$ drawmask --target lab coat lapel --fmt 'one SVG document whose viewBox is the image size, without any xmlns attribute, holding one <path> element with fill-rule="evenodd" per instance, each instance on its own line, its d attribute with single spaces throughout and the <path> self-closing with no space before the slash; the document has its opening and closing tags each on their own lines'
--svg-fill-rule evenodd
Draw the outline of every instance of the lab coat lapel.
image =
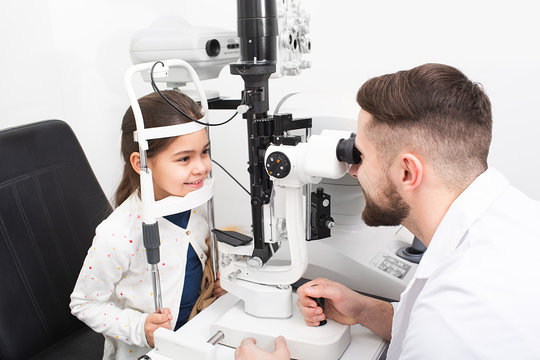
<svg viewBox="0 0 540 360">
<path fill-rule="evenodd" d="M 408 328 L 412 311 L 417 299 L 432 273 L 437 270 L 445 268 L 444 264 L 460 245 L 469 228 L 509 185 L 508 180 L 495 169 L 488 169 L 474 180 L 452 204 L 437 229 L 417 269 L 414 277 L 401 296 L 393 318 L 392 339 L 388 352 L 387 359 L 398 359 Z"/>
</svg>

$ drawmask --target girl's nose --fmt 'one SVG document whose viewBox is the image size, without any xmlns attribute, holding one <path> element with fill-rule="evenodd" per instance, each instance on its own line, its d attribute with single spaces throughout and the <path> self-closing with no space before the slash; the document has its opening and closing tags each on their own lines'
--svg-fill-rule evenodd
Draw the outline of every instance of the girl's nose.
<svg viewBox="0 0 540 360">
<path fill-rule="evenodd" d="M 202 174 L 206 172 L 207 167 L 204 160 L 200 157 L 195 161 L 192 171 L 195 174 Z"/>
</svg>

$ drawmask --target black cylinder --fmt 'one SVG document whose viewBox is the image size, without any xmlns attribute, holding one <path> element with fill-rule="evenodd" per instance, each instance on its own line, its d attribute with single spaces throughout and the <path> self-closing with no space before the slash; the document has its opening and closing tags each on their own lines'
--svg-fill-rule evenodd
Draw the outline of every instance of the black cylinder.
<svg viewBox="0 0 540 360">
<path fill-rule="evenodd" d="M 213 40 L 208 40 L 205 47 L 207 55 L 211 57 L 214 57 L 220 54 L 221 46 L 218 40 L 216 39 L 211 39 Z"/>
<path fill-rule="evenodd" d="M 238 22 L 238 35 L 240 39 L 240 53 L 242 62 L 252 62 L 256 59 L 257 62 L 266 62 L 275 63 L 277 58 L 276 49 L 277 45 L 278 25 L 277 19 L 276 0 L 237 0 Z"/>
<path fill-rule="evenodd" d="M 142 226 L 143 234 L 143 240 L 144 246 L 146 250 L 147 258 L 148 263 L 153 265 L 159 263 L 160 259 L 159 246 L 160 248 L 160 240 L 159 229 L 157 221 L 156 222 L 149 224 L 143 222 Z"/>
<path fill-rule="evenodd" d="M 348 139 L 341 139 L 338 143 L 336 147 L 336 156 L 339 161 L 354 165 L 355 164 L 359 164 L 361 161 L 361 154 L 355 146 L 355 133 Z"/>
</svg>

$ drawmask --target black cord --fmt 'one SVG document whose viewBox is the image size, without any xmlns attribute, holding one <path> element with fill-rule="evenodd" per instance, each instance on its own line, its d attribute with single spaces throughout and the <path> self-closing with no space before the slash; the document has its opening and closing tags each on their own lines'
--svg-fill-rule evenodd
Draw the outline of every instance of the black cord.
<svg viewBox="0 0 540 360">
<path fill-rule="evenodd" d="M 212 162 L 219 166 L 222 170 L 234 180 L 247 194 L 251 196 L 250 192 L 232 175 L 226 170 L 223 166 L 213 159 L 212 158 Z"/>
<path fill-rule="evenodd" d="M 192 121 L 205 126 L 220 126 L 226 124 L 232 120 L 238 114 L 238 110 L 227 120 L 221 123 L 214 124 L 212 123 L 205 123 L 193 118 L 187 114 L 179 108 L 167 98 L 164 95 L 156 85 L 153 77 L 154 69 L 157 64 L 164 66 L 163 62 L 157 60 L 152 66 L 150 73 L 151 84 L 153 89 L 170 105 L 176 110 L 186 117 Z M 241 105 L 244 103 L 244 98 L 242 98 Z"/>
<path fill-rule="evenodd" d="M 164 100 L 176 110 L 189 119 L 195 122 L 205 126 L 220 126 L 225 124 L 231 121 L 238 113 L 238 111 L 230 118 L 224 122 L 215 124 L 209 123 L 205 123 L 193 118 L 187 114 L 179 108 L 167 98 L 163 94 L 156 85 L 153 77 L 154 69 L 157 64 L 164 66 L 163 62 L 157 60 L 153 65 L 151 69 L 150 74 L 151 83 L 153 90 L 157 92 Z M 231 174 L 220 164 L 212 158 L 212 161 L 217 165 L 229 176 L 249 195 L 251 196 L 250 192 Z M 243 105 L 245 100 L 245 96 L 244 94 L 240 105 Z"/>
</svg>

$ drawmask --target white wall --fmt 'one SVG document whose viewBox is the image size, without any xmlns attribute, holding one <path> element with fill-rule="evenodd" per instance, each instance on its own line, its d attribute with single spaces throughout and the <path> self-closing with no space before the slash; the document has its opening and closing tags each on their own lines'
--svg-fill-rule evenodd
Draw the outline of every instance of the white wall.
<svg viewBox="0 0 540 360">
<path fill-rule="evenodd" d="M 488 0 L 443 2 L 430 0 L 394 1 L 308 1 L 303 4 L 311 12 L 312 56 L 313 68 L 299 77 L 272 80 L 270 90 L 273 105 L 285 94 L 295 91 L 316 91 L 332 94 L 327 106 L 330 112 L 335 106 L 353 108 L 356 90 L 368 78 L 430 62 L 442 62 L 458 67 L 473 80 L 482 83 L 493 104 L 494 134 L 490 162 L 505 173 L 514 184 L 530 196 L 540 200 L 540 116 L 535 105 L 540 101 L 540 60 L 538 38 L 540 31 L 535 2 L 519 0 L 510 2 Z M 67 121 L 75 131 L 106 194 L 111 197 L 120 175 L 118 143 L 120 120 L 128 104 L 123 85 L 123 73 L 130 65 L 128 50 L 131 34 L 160 17 L 173 14 L 182 16 L 193 24 L 236 29 L 236 0 L 113 0 L 21 0 L 0 2 L 1 65 L 0 98 L 0 129 L 54 117 Z M 240 78 L 231 76 L 225 68 L 218 79 L 207 81 L 205 86 L 217 88 L 225 95 L 237 97 L 243 85 Z M 228 129 L 221 129 L 217 134 L 228 134 L 233 144 L 246 134 L 240 119 Z M 234 159 L 242 156 L 237 152 L 222 146 L 214 150 L 215 157 Z M 150 92 L 150 86 L 137 83 L 138 94 Z"/>
<path fill-rule="evenodd" d="M 22 0 L 0 2 L 0 68 L 2 72 L 0 83 L 0 129 L 46 119 L 58 118 L 68 122 L 75 132 L 106 194 L 111 198 L 120 176 L 119 140 L 121 119 L 129 104 L 123 85 L 123 77 L 126 70 L 131 64 L 129 53 L 129 41 L 133 32 L 147 26 L 157 18 L 179 13 L 195 25 L 209 25 L 204 15 L 212 7 L 211 17 L 207 20 L 214 26 L 234 29 L 236 14 L 235 2 L 202 0 L 194 1 L 162 0 L 149 1 L 137 0 Z M 151 87 L 140 82 L 136 93 L 142 95 L 151 92 Z"/>
</svg>

